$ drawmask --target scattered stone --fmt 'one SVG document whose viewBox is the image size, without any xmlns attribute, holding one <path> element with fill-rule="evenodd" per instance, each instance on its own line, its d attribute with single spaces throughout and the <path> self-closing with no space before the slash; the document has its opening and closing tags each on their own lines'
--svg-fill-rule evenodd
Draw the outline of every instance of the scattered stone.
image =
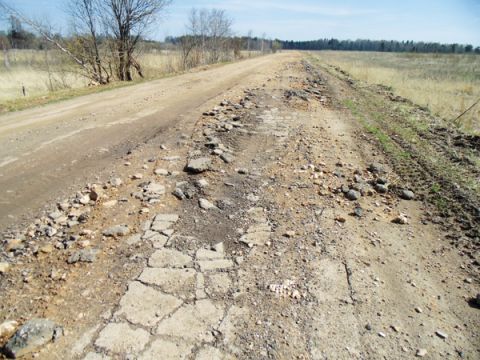
<svg viewBox="0 0 480 360">
<path fill-rule="evenodd" d="M 59 211 L 55 211 L 49 214 L 48 215 L 49 218 L 53 220 L 55 220 L 61 217 L 62 215 L 63 217 L 63 213 Z"/>
<path fill-rule="evenodd" d="M 134 174 L 130 177 L 134 180 L 139 180 L 143 178 L 143 175 L 141 173 L 138 173 Z"/>
<path fill-rule="evenodd" d="M 373 163 L 369 165 L 368 170 L 373 173 L 378 174 L 383 173 L 384 171 L 384 169 L 382 165 L 378 163 Z"/>
<path fill-rule="evenodd" d="M 186 196 L 181 188 L 177 188 L 171 193 L 180 200 L 182 200 L 186 199 Z"/>
<path fill-rule="evenodd" d="M 285 237 L 289 238 L 293 238 L 295 235 L 295 231 L 289 230 L 291 231 L 286 231 L 284 234 Z"/>
<path fill-rule="evenodd" d="M 188 172 L 195 173 L 201 173 L 206 171 L 210 169 L 211 164 L 211 160 L 210 158 L 202 157 L 203 158 L 190 159 L 186 167 L 186 171 Z"/>
<path fill-rule="evenodd" d="M 24 245 L 22 240 L 20 239 L 12 239 L 8 241 L 7 242 L 5 246 L 5 251 L 8 252 L 13 252 L 15 251 L 24 249 Z"/>
<path fill-rule="evenodd" d="M 357 217 L 361 218 L 363 215 L 363 209 L 360 207 L 356 207 L 354 210 L 353 214 Z"/>
<path fill-rule="evenodd" d="M 426 349 L 418 349 L 416 353 L 416 356 L 419 357 L 425 357 L 427 354 L 428 353 Z"/>
<path fill-rule="evenodd" d="M 346 218 L 345 218 L 341 216 L 336 216 L 335 218 L 335 222 L 336 221 L 340 223 L 344 223 L 346 222 Z"/>
<path fill-rule="evenodd" d="M 235 158 L 232 154 L 226 153 L 224 153 L 220 155 L 220 158 L 226 163 L 232 163 L 235 159 Z"/>
<path fill-rule="evenodd" d="M 5 262 L 0 262 L 0 274 L 4 274 L 8 272 L 11 266 L 9 263 Z"/>
<path fill-rule="evenodd" d="M 237 173 L 245 175 L 249 174 L 249 170 L 245 168 L 239 168 L 241 169 L 237 169 Z"/>
<path fill-rule="evenodd" d="M 67 263 L 70 264 L 74 264 L 78 262 L 81 262 L 92 263 L 96 260 L 96 256 L 99 250 L 95 249 L 84 249 L 75 252 L 68 258 Z"/>
<path fill-rule="evenodd" d="M 354 201 L 358 200 L 361 196 L 361 194 L 357 191 L 353 190 L 349 190 L 345 195 L 348 200 Z"/>
<path fill-rule="evenodd" d="M 415 310 L 417 313 L 423 313 L 423 311 L 420 307 L 416 307 Z"/>
<path fill-rule="evenodd" d="M 3 350 L 6 354 L 8 356 L 15 358 L 21 357 L 36 351 L 43 346 L 57 338 L 62 334 L 62 330 L 52 320 L 35 318 L 25 323 L 6 344 Z"/>
<path fill-rule="evenodd" d="M 400 214 L 400 215 L 393 219 L 392 222 L 397 224 L 401 224 L 403 225 L 408 224 L 408 219 L 406 215 L 402 214 Z"/>
<path fill-rule="evenodd" d="M 171 156 L 163 157 L 163 160 L 166 161 L 172 162 L 177 161 L 181 159 L 181 157 L 177 155 L 178 156 Z"/>
<path fill-rule="evenodd" d="M 103 235 L 109 237 L 114 237 L 125 236 L 129 234 L 130 232 L 130 230 L 128 226 L 126 225 L 115 225 L 117 226 L 113 226 L 103 231 Z"/>
<path fill-rule="evenodd" d="M 443 339 L 447 339 L 448 337 L 449 336 L 445 333 L 439 330 L 438 329 L 435 333 L 437 336 Z"/>
<path fill-rule="evenodd" d="M 154 171 L 155 175 L 163 176 L 167 176 L 169 175 L 169 171 L 165 169 L 157 169 Z"/>
<path fill-rule="evenodd" d="M 165 186 L 154 182 L 150 182 L 144 189 L 145 192 L 150 195 L 161 195 L 165 194 Z"/>
<path fill-rule="evenodd" d="M 101 205 L 105 208 L 111 208 L 117 205 L 118 201 L 116 200 L 112 200 L 105 202 Z"/>
<path fill-rule="evenodd" d="M 195 185 L 199 188 L 201 189 L 205 188 L 209 186 L 209 182 L 206 179 L 202 178 L 203 179 L 199 179 L 195 181 Z"/>
<path fill-rule="evenodd" d="M 113 178 L 110 180 L 110 184 L 114 187 L 120 187 L 118 186 L 122 185 L 123 181 L 119 178 Z"/>
<path fill-rule="evenodd" d="M 415 197 L 415 193 L 409 190 L 402 190 L 400 194 L 400 197 L 405 200 L 413 200 Z"/>
<path fill-rule="evenodd" d="M 39 252 L 46 254 L 52 253 L 54 249 L 53 245 L 51 244 L 47 244 L 39 248 Z"/>
<path fill-rule="evenodd" d="M 205 210 L 217 209 L 217 208 L 214 204 L 209 201 L 205 199 L 201 198 L 200 200 L 199 198 L 199 204 L 200 208 L 204 209 Z"/>
<path fill-rule="evenodd" d="M 8 338 L 14 333 L 18 326 L 19 325 L 17 321 L 11 320 L 10 321 L 6 321 L 0 324 L 0 338 Z"/>
<path fill-rule="evenodd" d="M 380 184 L 378 182 L 375 186 L 375 190 L 379 193 L 384 194 L 388 192 L 388 186 L 384 184 Z"/>
<path fill-rule="evenodd" d="M 383 338 L 387 337 L 386 336 L 386 334 L 382 332 L 378 332 L 378 336 L 379 336 Z"/>
<path fill-rule="evenodd" d="M 133 353 L 140 353 L 149 341 L 150 336 L 148 332 L 142 329 L 137 329 L 133 330 L 127 323 L 109 323 L 100 333 L 99 338 L 96 340 L 95 345 L 105 349 L 114 353 L 122 354 Z"/>
</svg>

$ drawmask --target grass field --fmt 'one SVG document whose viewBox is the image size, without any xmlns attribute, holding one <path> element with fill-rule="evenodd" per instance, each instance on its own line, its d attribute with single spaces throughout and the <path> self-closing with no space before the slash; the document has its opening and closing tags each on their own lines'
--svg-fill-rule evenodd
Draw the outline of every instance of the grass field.
<svg viewBox="0 0 480 360">
<path fill-rule="evenodd" d="M 342 52 L 324 51 L 316 53 L 324 63 L 339 67 L 355 78 L 371 84 L 381 84 L 392 88 L 395 94 L 399 95 L 428 108 L 435 114 L 447 120 L 454 119 L 480 98 L 480 55 L 440 54 L 380 53 L 364 52 Z M 466 130 L 476 132 L 480 131 L 480 104 L 462 117 L 459 124 Z"/>
<path fill-rule="evenodd" d="M 63 54 L 55 50 L 44 51 L 28 50 L 10 50 L 8 54 L 0 51 L 0 113 L 19 110 L 33 106 L 42 105 L 53 101 L 57 101 L 121 86 L 125 86 L 139 81 L 156 79 L 179 72 L 184 71 L 181 56 L 178 51 L 156 50 L 142 51 L 137 55 L 137 59 L 142 66 L 145 79 L 136 78 L 130 83 L 113 82 L 105 86 L 97 87 L 88 87 L 89 80 L 83 77 L 76 66 L 71 63 Z M 245 52 L 240 55 L 244 58 L 261 55 L 260 51 Z M 23 95 L 23 87 L 27 92 Z"/>
</svg>

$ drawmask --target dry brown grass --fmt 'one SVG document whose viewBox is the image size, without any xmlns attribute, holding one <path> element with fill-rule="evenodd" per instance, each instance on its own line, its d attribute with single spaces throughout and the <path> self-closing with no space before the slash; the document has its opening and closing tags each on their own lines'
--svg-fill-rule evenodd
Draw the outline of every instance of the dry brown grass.
<svg viewBox="0 0 480 360">
<path fill-rule="evenodd" d="M 343 52 L 324 51 L 316 53 L 322 62 L 339 67 L 350 74 L 355 78 L 373 84 L 380 84 L 391 87 L 395 93 L 429 109 L 435 114 L 449 120 L 455 118 L 480 98 L 480 56 L 471 54 L 414 54 L 392 53 L 352 52 Z M 480 132 L 480 106 L 478 105 L 462 118 L 460 124 L 465 130 Z"/>
<path fill-rule="evenodd" d="M 98 91 L 106 90 L 120 86 L 129 85 L 115 82 L 107 86 L 87 88 L 89 81 L 78 72 L 78 68 L 74 65 L 61 52 L 54 50 L 45 51 L 27 50 L 10 50 L 8 56 L 10 67 L 5 66 L 5 53 L 0 51 L 0 113 L 22 109 Z M 142 66 L 145 80 L 156 79 L 173 74 L 184 71 L 183 64 L 180 52 L 163 50 L 159 51 L 152 50 L 148 51 L 141 51 L 137 58 Z M 242 58 L 262 55 L 257 52 L 242 52 Z M 23 96 L 22 89 L 24 85 L 26 90 L 26 96 Z M 143 81 L 139 77 L 134 82 Z"/>
</svg>

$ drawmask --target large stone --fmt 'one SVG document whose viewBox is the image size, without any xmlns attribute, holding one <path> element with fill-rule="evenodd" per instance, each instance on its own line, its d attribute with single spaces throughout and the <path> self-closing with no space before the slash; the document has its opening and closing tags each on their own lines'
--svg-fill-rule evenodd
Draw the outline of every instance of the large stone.
<svg viewBox="0 0 480 360">
<path fill-rule="evenodd" d="M 137 353 L 141 352 L 149 341 L 150 336 L 148 332 L 142 329 L 132 329 L 127 323 L 110 323 L 101 331 L 98 339 L 96 340 L 95 345 L 105 349 L 113 353 L 122 354 L 133 353 Z"/>
<path fill-rule="evenodd" d="M 104 236 L 113 237 L 125 236 L 129 234 L 130 232 L 130 230 L 128 226 L 126 225 L 115 225 L 117 226 L 113 226 L 103 231 L 103 234 Z"/>
<path fill-rule="evenodd" d="M 193 291 L 195 284 L 195 279 L 196 271 L 193 269 L 180 269 L 158 268 L 146 268 L 142 273 L 139 278 L 141 282 L 158 286 L 162 291 L 174 294 L 184 292 Z"/>
<path fill-rule="evenodd" d="M 25 323 L 6 344 L 4 348 L 5 355 L 15 358 L 24 356 L 38 350 L 56 338 L 61 332 L 61 328 L 56 325 L 53 321 L 46 319 L 32 319 Z"/>
<path fill-rule="evenodd" d="M 161 319 L 173 311 L 182 304 L 181 300 L 173 296 L 164 294 L 150 287 L 144 285 L 136 281 L 130 283 L 127 292 L 122 298 L 120 302 L 120 309 L 116 315 L 124 315 L 129 322 L 146 326 L 151 326 L 156 324 Z"/>
<path fill-rule="evenodd" d="M 186 304 L 176 311 L 171 317 L 164 320 L 158 325 L 156 332 L 159 335 L 182 338 L 189 343 L 200 342 L 213 342 L 215 339 L 211 332 L 219 325 L 219 322 L 223 316 L 224 309 L 220 305 L 216 305 L 212 302 L 208 300 L 201 300 L 193 304 Z"/>
<path fill-rule="evenodd" d="M 158 268 L 169 267 L 181 268 L 191 266 L 192 262 L 192 258 L 189 256 L 179 251 L 171 249 L 161 249 L 152 254 L 148 262 L 149 266 Z"/>
<path fill-rule="evenodd" d="M 160 339 L 153 342 L 151 346 L 137 359 L 140 360 L 181 360 L 188 359 L 191 352 L 193 348 L 193 345 L 184 343 L 179 341 L 174 342 L 172 341 Z"/>
<path fill-rule="evenodd" d="M 204 157 L 200 157 L 202 158 L 190 159 L 186 167 L 186 171 L 193 173 L 201 173 L 206 171 L 210 169 L 211 164 L 211 160 L 212 159 Z"/>
</svg>

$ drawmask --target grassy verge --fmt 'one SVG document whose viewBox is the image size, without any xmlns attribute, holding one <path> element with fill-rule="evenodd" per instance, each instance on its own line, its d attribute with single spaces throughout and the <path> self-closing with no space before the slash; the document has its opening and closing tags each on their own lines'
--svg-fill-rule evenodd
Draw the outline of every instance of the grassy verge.
<svg viewBox="0 0 480 360">
<path fill-rule="evenodd" d="M 382 88 L 359 81 L 353 79 L 351 75 L 341 69 L 324 64 L 322 60 L 314 56 L 309 59 L 315 66 L 347 83 L 350 89 L 341 95 L 339 100 L 372 137 L 387 156 L 396 172 L 402 179 L 402 183 L 414 189 L 420 198 L 433 205 L 444 218 L 455 218 L 461 229 L 466 230 L 467 234 L 480 244 L 480 153 L 479 142 L 470 143 L 468 139 L 480 140 L 480 138 L 466 134 L 442 119 L 431 115 L 428 111 L 410 102 L 398 101 Z"/>
</svg>

